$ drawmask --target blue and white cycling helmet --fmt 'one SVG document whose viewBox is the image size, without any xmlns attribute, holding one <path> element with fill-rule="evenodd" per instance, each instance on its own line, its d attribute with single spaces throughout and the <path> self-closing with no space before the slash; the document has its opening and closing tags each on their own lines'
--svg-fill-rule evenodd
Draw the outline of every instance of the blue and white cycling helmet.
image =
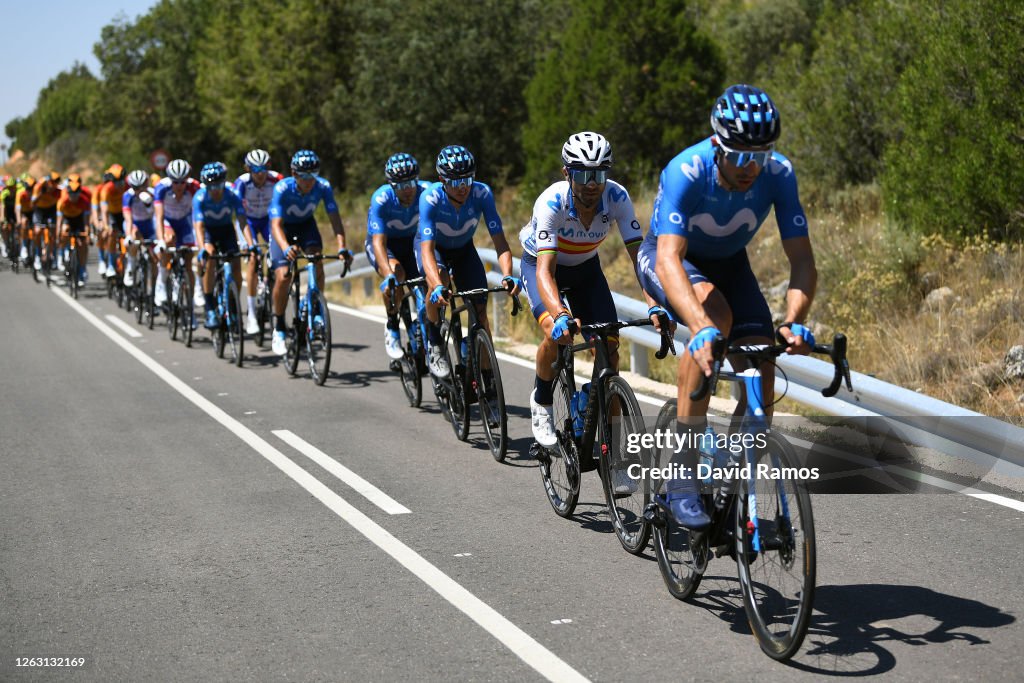
<svg viewBox="0 0 1024 683">
<path fill-rule="evenodd" d="M 320 168 L 320 160 L 316 153 L 311 150 L 302 149 L 296 152 L 291 159 L 291 170 L 296 171 L 315 174 L 319 172 Z"/>
<path fill-rule="evenodd" d="M 393 183 L 401 182 L 416 179 L 419 175 L 419 165 L 416 159 L 409 154 L 405 153 L 397 153 L 388 158 L 385 167 L 385 175 L 388 182 Z"/>
<path fill-rule="evenodd" d="M 608 169 L 612 166 L 613 158 L 610 144 L 604 136 L 594 132 L 584 132 L 573 134 L 564 144 L 562 150 L 562 160 L 564 167 L 572 169 Z"/>
<path fill-rule="evenodd" d="M 442 149 L 438 155 L 436 163 L 436 171 L 439 177 L 446 180 L 473 176 L 475 172 L 475 160 L 472 154 L 465 147 L 458 145 L 449 145 Z"/>
<path fill-rule="evenodd" d="M 200 175 L 202 182 L 207 184 L 211 184 L 225 181 L 227 177 L 227 167 L 221 162 L 213 162 L 205 165 L 202 169 Z"/>
<path fill-rule="evenodd" d="M 741 84 L 731 86 L 717 99 L 711 114 L 711 126 L 723 144 L 753 147 L 763 147 L 774 143 L 780 135 L 781 125 L 779 114 L 771 98 L 762 90 L 753 86 Z"/>
<path fill-rule="evenodd" d="M 270 156 L 267 151 L 260 149 L 254 149 L 247 153 L 244 160 L 247 167 L 251 169 L 255 167 L 257 168 L 261 167 L 266 168 L 270 162 Z"/>
<path fill-rule="evenodd" d="M 188 178 L 191 171 L 191 167 L 188 162 L 183 159 L 175 159 L 169 163 L 166 170 L 167 176 L 169 178 L 173 181 L 182 181 Z"/>
</svg>

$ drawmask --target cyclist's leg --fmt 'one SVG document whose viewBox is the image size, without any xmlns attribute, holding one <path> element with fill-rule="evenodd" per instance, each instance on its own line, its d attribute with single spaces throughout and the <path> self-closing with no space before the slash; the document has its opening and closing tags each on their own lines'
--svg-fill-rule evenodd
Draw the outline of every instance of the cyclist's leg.
<svg viewBox="0 0 1024 683">
<path fill-rule="evenodd" d="M 246 267 L 247 291 L 247 307 L 248 315 L 254 318 L 256 314 L 255 300 L 257 293 L 257 259 L 249 258 Z M 269 244 L 270 240 L 269 217 L 261 218 L 246 218 L 252 232 L 255 245 L 259 245 L 261 235 L 264 243 Z"/>
</svg>

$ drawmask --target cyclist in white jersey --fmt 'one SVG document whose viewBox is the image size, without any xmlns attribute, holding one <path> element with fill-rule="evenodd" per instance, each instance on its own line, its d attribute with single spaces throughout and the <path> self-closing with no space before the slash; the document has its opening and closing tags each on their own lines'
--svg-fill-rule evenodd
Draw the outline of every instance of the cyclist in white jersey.
<svg viewBox="0 0 1024 683">
<path fill-rule="evenodd" d="M 254 250 L 259 250 L 259 236 L 268 246 L 270 242 L 269 208 L 276 183 L 282 179 L 281 175 L 269 169 L 270 155 L 266 150 L 254 149 L 245 155 L 245 164 L 247 171 L 236 179 L 233 185 L 234 192 L 242 199 L 247 221 L 254 238 Z M 257 259 L 249 258 L 247 265 L 247 297 L 248 311 L 246 333 L 255 334 L 259 331 L 255 302 L 257 291 L 257 282 L 256 273 Z"/>
<path fill-rule="evenodd" d="M 611 146 L 601 134 L 582 132 L 571 136 L 562 147 L 563 180 L 548 187 L 536 201 L 531 222 L 519 233 L 524 250 L 521 266 L 523 284 L 533 313 L 545 334 L 537 349 L 535 387 L 530 397 L 533 435 L 540 445 L 551 448 L 556 442 L 552 403 L 553 365 L 557 355 L 557 344 L 571 344 L 576 325 L 617 321 L 617 315 L 609 286 L 601 268 L 598 249 L 616 223 L 635 271 L 638 251 L 643 235 L 627 190 L 607 177 L 612 161 Z M 659 326 L 657 315 L 664 311 L 645 293 L 654 325 Z M 614 369 L 618 366 L 617 337 L 608 337 L 612 344 L 610 359 Z M 626 477 L 615 486 L 625 492 L 636 485 Z M 559 288 L 568 288 L 567 298 L 574 317 L 565 309 Z"/>
<path fill-rule="evenodd" d="M 190 176 L 191 166 L 183 159 L 175 159 L 168 164 L 166 171 L 167 176 L 157 184 L 154 190 L 154 220 L 160 251 L 161 267 L 158 272 L 158 287 L 166 292 L 166 282 L 170 267 L 171 254 L 162 248 L 169 243 L 176 247 L 195 246 L 196 239 L 192 221 L 192 199 L 200 188 L 200 183 Z M 197 291 L 195 287 L 195 275 L 192 268 L 192 252 L 185 252 L 186 268 L 193 291 Z"/>
</svg>

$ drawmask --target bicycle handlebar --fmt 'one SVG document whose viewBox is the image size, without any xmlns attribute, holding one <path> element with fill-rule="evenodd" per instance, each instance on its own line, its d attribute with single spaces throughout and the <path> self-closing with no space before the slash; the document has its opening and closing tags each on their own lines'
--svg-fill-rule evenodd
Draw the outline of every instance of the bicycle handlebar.
<svg viewBox="0 0 1024 683">
<path fill-rule="evenodd" d="M 570 318 L 569 326 L 571 334 L 592 332 L 603 338 L 609 333 L 628 327 L 635 327 L 653 325 L 652 321 L 648 318 L 640 318 L 631 320 L 588 324 L 579 327 L 574 318 Z M 667 314 L 659 314 L 659 321 L 661 328 L 661 346 L 655 355 L 659 360 L 665 358 L 669 351 L 676 356 L 674 344 L 669 329 L 669 322 Z M 581 344 L 572 346 L 571 349 L 574 353 L 592 348 L 596 342 L 592 338 Z M 557 370 L 560 360 L 552 364 L 553 369 Z"/>
<path fill-rule="evenodd" d="M 724 338 L 718 335 L 712 343 L 713 362 L 711 375 L 702 375 L 700 386 L 689 395 L 691 400 L 698 401 L 715 392 L 721 369 L 722 362 L 726 355 L 733 354 L 745 355 L 754 362 L 758 362 L 762 359 L 775 358 L 785 353 L 789 347 L 788 343 L 769 345 L 737 345 L 727 346 Z M 844 380 L 848 390 L 853 391 L 849 365 L 846 355 L 847 347 L 847 339 L 843 333 L 835 333 L 832 345 L 815 344 L 811 352 L 829 356 L 834 366 L 834 375 L 830 384 L 820 391 L 825 398 L 835 396 Z M 777 331 L 778 339 L 785 341 Z"/>
<path fill-rule="evenodd" d="M 444 288 L 444 294 L 445 298 L 453 296 L 465 299 L 469 297 L 492 293 L 508 293 L 512 298 L 513 303 L 512 316 L 516 316 L 522 308 L 522 304 L 518 295 L 512 296 L 507 288 L 501 286 L 487 288 L 480 288 L 462 291 L 453 291 L 449 288 Z"/>
</svg>

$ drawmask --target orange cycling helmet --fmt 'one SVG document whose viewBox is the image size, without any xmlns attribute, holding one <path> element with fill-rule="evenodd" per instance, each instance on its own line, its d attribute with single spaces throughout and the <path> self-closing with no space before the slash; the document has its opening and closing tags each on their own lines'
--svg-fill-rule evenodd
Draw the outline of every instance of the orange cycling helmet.
<svg viewBox="0 0 1024 683">
<path fill-rule="evenodd" d="M 81 188 L 81 179 L 80 175 L 76 173 L 71 173 L 68 177 L 67 189 L 69 193 L 74 193 L 78 192 Z"/>
<path fill-rule="evenodd" d="M 114 163 L 110 166 L 107 172 L 111 175 L 114 181 L 121 181 L 125 179 L 126 173 L 124 167 L 119 164 Z"/>
</svg>

